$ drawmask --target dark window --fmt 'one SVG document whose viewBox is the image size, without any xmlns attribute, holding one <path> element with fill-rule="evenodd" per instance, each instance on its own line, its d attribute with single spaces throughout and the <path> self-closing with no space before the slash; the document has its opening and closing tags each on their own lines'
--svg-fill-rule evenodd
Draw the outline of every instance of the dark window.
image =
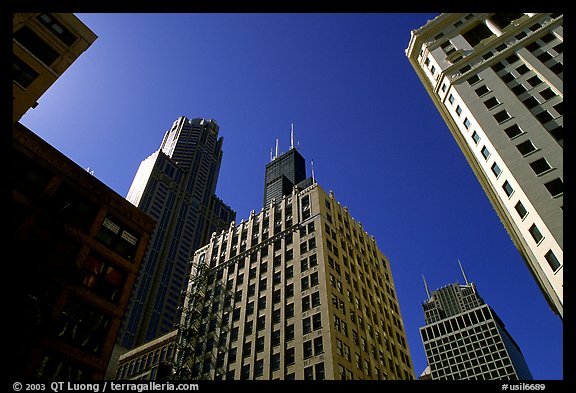
<svg viewBox="0 0 576 393">
<path fill-rule="evenodd" d="M 545 110 L 534 116 L 543 124 L 545 124 L 550 121 L 554 119 L 554 117 L 547 111 Z"/>
<path fill-rule="evenodd" d="M 527 211 L 523 204 L 519 201 L 515 206 L 515 209 L 519 215 L 522 219 L 526 216 L 528 212 Z"/>
<path fill-rule="evenodd" d="M 493 35 L 492 31 L 483 23 L 480 23 L 474 27 L 467 32 L 462 35 L 471 46 L 473 47 L 479 44 L 483 40 Z"/>
<path fill-rule="evenodd" d="M 467 82 L 471 85 L 479 81 L 480 79 L 478 75 L 475 75 L 467 79 Z"/>
<path fill-rule="evenodd" d="M 544 99 L 548 100 L 556 96 L 556 93 L 553 92 L 551 88 L 546 88 L 540 92 L 540 94 Z"/>
<path fill-rule="evenodd" d="M 475 90 L 476 94 L 479 96 L 481 96 L 489 92 L 489 89 L 484 85 L 476 89 Z"/>
<path fill-rule="evenodd" d="M 506 110 L 502 110 L 494 115 L 494 117 L 498 123 L 500 123 L 510 118 L 510 116 Z"/>
<path fill-rule="evenodd" d="M 137 234 L 131 232 L 119 224 L 117 220 L 111 217 L 106 217 L 99 231 L 96 236 L 96 239 L 105 244 L 127 259 L 132 260 L 134 255 L 139 238 Z"/>
<path fill-rule="evenodd" d="M 559 269 L 561 265 L 557 258 L 553 252 L 552 249 L 545 254 L 545 257 L 552 270 L 555 271 Z"/>
<path fill-rule="evenodd" d="M 522 75 L 530 71 L 528 67 L 524 64 L 523 64 L 515 69 L 520 75 Z"/>
<path fill-rule="evenodd" d="M 36 18 L 46 27 L 59 39 L 68 46 L 72 45 L 76 40 L 76 36 L 72 33 L 55 19 L 52 14 L 41 14 Z"/>
<path fill-rule="evenodd" d="M 31 52 L 37 58 L 46 65 L 49 66 L 59 57 L 58 53 L 54 50 L 28 27 L 24 26 L 14 33 L 13 38 Z"/>
<path fill-rule="evenodd" d="M 529 98 L 521 102 L 529 109 L 531 109 L 539 105 L 540 103 L 533 97 L 529 97 Z"/>
<path fill-rule="evenodd" d="M 545 186 L 553 197 L 555 197 L 562 194 L 563 192 L 563 181 L 559 178 L 557 178 L 547 183 L 545 183 Z"/>
<path fill-rule="evenodd" d="M 551 169 L 551 167 L 545 158 L 541 158 L 531 163 L 530 164 L 531 169 L 532 168 L 536 175 L 539 175 Z"/>
<path fill-rule="evenodd" d="M 513 192 L 513 188 L 512 187 L 509 183 L 508 181 L 505 181 L 502 187 L 506 193 L 506 194 L 509 198 L 511 196 Z"/>
<path fill-rule="evenodd" d="M 487 109 L 490 109 L 494 107 L 499 104 L 498 100 L 494 97 L 491 98 L 484 102 L 484 106 L 485 105 Z"/>
<path fill-rule="evenodd" d="M 530 227 L 529 231 L 536 243 L 540 242 L 543 237 L 541 233 L 535 224 L 534 224 Z"/>
<path fill-rule="evenodd" d="M 515 124 L 505 129 L 504 131 L 510 139 L 522 134 L 522 130 L 520 128 L 517 124 Z"/>
<path fill-rule="evenodd" d="M 14 55 L 12 57 L 12 71 L 13 81 L 17 82 L 21 87 L 26 88 L 37 78 L 39 74 L 31 67 L 23 61 Z"/>
<path fill-rule="evenodd" d="M 527 80 L 527 81 L 530 85 L 530 86 L 534 87 L 538 85 L 542 82 L 539 77 L 535 75 Z"/>
<path fill-rule="evenodd" d="M 505 59 L 509 64 L 512 64 L 519 60 L 519 57 L 515 54 L 513 54 L 509 56 Z"/>
<path fill-rule="evenodd" d="M 529 140 L 526 141 L 516 146 L 520 153 L 524 156 L 536 150 L 536 148 L 533 143 Z"/>
</svg>

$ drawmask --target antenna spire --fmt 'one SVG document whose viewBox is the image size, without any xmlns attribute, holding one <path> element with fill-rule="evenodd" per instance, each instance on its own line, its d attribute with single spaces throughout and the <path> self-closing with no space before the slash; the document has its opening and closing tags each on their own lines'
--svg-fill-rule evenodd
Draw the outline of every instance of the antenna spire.
<svg viewBox="0 0 576 393">
<path fill-rule="evenodd" d="M 458 258 L 458 262 L 463 276 L 466 283 L 466 285 L 470 285 L 467 278 L 461 263 L 459 259 Z"/>
<path fill-rule="evenodd" d="M 313 184 L 316 183 L 315 178 L 314 167 L 314 163 L 312 159 L 311 162 L 311 168 L 312 180 Z"/>
<path fill-rule="evenodd" d="M 273 161 L 273 150 L 271 147 L 270 152 L 270 161 Z"/>
<path fill-rule="evenodd" d="M 422 273 L 422 277 L 424 284 L 428 299 L 429 300 L 431 299 L 430 292 L 429 294 L 429 289 L 427 283 L 423 274 Z"/>
<path fill-rule="evenodd" d="M 278 138 L 276 139 L 275 154 L 275 158 L 279 157 L 278 156 Z"/>
<path fill-rule="evenodd" d="M 294 149 L 294 126 L 292 122 L 291 127 L 291 145 L 290 149 Z"/>
</svg>

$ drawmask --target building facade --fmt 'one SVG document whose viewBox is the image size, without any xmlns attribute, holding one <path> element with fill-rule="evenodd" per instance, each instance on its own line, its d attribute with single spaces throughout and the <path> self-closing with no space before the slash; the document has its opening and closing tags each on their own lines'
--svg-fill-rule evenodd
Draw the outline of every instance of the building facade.
<svg viewBox="0 0 576 393">
<path fill-rule="evenodd" d="M 406 55 L 443 118 L 553 311 L 562 318 L 563 314 L 563 14 L 536 13 L 451 13 L 440 15 L 412 33 Z"/>
<path fill-rule="evenodd" d="M 97 38 L 96 34 L 92 31 L 72 13 L 13 13 L 13 54 L 12 58 L 13 92 L 13 123 L 17 123 L 29 109 L 36 107 L 37 101 L 42 95 L 71 65 L 82 53 L 88 49 Z"/>
<path fill-rule="evenodd" d="M 156 222 L 18 122 L 17 122 L 13 128 L 13 142 L 11 174 L 13 180 L 12 213 L 14 232 L 12 244 L 13 273 L 8 276 L 19 284 L 11 286 L 9 303 L 12 308 L 9 339 L 10 358 L 6 366 L 14 380 L 38 378 L 52 380 L 97 380 L 103 378 L 138 271 Z"/>
<path fill-rule="evenodd" d="M 144 259 L 117 342 L 123 348 L 133 348 L 174 330 L 174 324 L 180 320 L 180 309 L 190 272 L 190 261 L 196 249 L 200 247 L 208 229 L 227 227 L 235 218 L 235 212 L 215 196 L 215 192 L 222 156 L 223 138 L 218 136 L 219 126 L 212 120 L 179 117 L 165 134 L 159 149 L 141 163 L 127 195 L 127 200 L 157 220 L 158 224 L 152 238 L 150 247 Z"/>
<path fill-rule="evenodd" d="M 427 360 L 428 366 L 420 379 L 448 380 L 531 380 L 532 376 L 519 347 L 513 339 L 496 313 L 483 300 L 479 295 L 474 284 L 468 282 L 464 285 L 454 284 L 443 287 L 435 291 L 423 304 L 426 326 L 419 328 Z"/>
<path fill-rule="evenodd" d="M 327 194 L 316 182 L 303 190 L 294 187 L 291 194 L 271 201 L 268 207 L 257 214 L 253 211 L 248 219 L 212 236 L 210 243 L 196 251 L 192 262 L 193 268 L 179 328 L 173 370 L 175 379 L 241 379 L 288 380 L 415 379 L 410 355 L 389 262 L 378 248 L 375 239 L 366 232 L 335 199 L 333 193 Z"/>
<path fill-rule="evenodd" d="M 171 364 L 169 360 L 174 356 L 175 342 L 177 335 L 177 329 L 133 349 L 121 355 L 119 359 L 118 366 L 115 377 L 116 380 L 163 380 L 168 374 L 168 370 Z"/>
</svg>

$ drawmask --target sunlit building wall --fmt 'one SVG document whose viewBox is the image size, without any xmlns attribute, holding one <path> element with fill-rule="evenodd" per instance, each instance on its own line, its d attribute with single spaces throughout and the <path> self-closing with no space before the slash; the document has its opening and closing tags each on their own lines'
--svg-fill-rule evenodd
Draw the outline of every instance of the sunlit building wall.
<svg viewBox="0 0 576 393">
<path fill-rule="evenodd" d="M 212 236 L 210 243 L 196 251 L 192 262 L 193 270 L 180 325 L 174 370 L 176 376 L 195 379 L 288 379 L 307 380 L 336 379 L 411 380 L 415 378 L 389 261 L 378 248 L 376 242 L 334 197 L 333 193 L 327 194 L 316 182 L 303 189 L 294 186 L 291 194 L 273 200 L 259 213 L 252 212 L 248 219 Z"/>
<path fill-rule="evenodd" d="M 406 55 L 448 127 L 553 311 L 563 317 L 563 15 L 546 13 L 445 13 L 412 32 Z"/>
<path fill-rule="evenodd" d="M 18 122 L 28 110 L 37 106 L 37 101 L 47 90 L 71 65 L 85 51 L 90 47 L 97 37 L 88 27 L 73 14 L 69 13 L 12 13 L 13 23 L 13 48 L 12 65 L 13 87 L 13 123 Z"/>
</svg>

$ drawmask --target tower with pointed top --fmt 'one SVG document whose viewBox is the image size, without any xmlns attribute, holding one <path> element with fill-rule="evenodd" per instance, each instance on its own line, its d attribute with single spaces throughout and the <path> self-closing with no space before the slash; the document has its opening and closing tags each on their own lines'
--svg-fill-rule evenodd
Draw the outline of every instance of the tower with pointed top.
<svg viewBox="0 0 576 393">
<path fill-rule="evenodd" d="M 423 305 L 426 326 L 419 328 L 432 380 L 475 380 L 479 379 L 504 380 L 533 379 L 520 349 L 507 330 L 504 324 L 493 309 L 485 303 L 478 293 L 474 283 L 469 283 L 460 262 L 458 260 L 466 285 L 456 283 L 442 287 L 430 295 L 426 281 L 424 282 L 428 298 Z"/>
<path fill-rule="evenodd" d="M 266 165 L 265 178 L 264 201 L 264 208 L 268 207 L 272 199 L 279 200 L 284 196 L 291 195 L 293 187 L 306 180 L 306 166 L 304 157 L 298 151 L 294 146 L 294 130 L 292 124 L 291 131 L 291 145 L 289 150 L 285 153 L 279 155 L 278 148 L 278 140 L 276 140 L 276 150 L 274 156 L 271 155 L 271 161 Z"/>
</svg>

